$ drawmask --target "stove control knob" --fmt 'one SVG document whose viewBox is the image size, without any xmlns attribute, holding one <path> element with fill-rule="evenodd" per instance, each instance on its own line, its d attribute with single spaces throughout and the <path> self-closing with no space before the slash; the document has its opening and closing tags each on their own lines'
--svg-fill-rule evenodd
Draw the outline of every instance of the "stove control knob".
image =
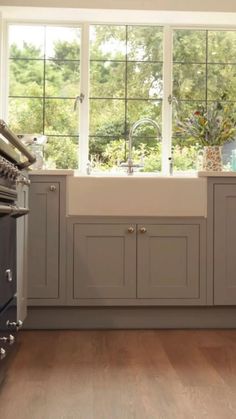
<svg viewBox="0 0 236 419">
<path fill-rule="evenodd" d="M 15 337 L 14 336 L 10 334 L 7 340 L 8 340 L 9 343 L 12 344 L 15 342 Z"/>
<path fill-rule="evenodd" d="M 11 167 L 9 163 L 5 163 L 4 166 L 4 174 L 7 178 L 10 172 Z"/>
<path fill-rule="evenodd" d="M 23 322 L 20 320 L 16 322 L 10 322 L 9 319 L 6 323 L 7 328 L 11 330 L 15 330 L 17 331 L 23 326 Z"/>
<path fill-rule="evenodd" d="M 2 173 L 4 173 L 4 170 L 5 172 L 7 165 L 7 161 L 6 163 L 5 159 L 1 159 L 0 164 L 0 168 Z"/>
<path fill-rule="evenodd" d="M 6 350 L 1 347 L 0 350 L 0 359 L 3 359 L 6 355 Z"/>
<path fill-rule="evenodd" d="M 15 342 L 15 338 L 14 336 L 10 334 L 7 338 L 6 336 L 0 337 L 0 342 L 2 342 L 7 343 L 7 341 L 10 345 L 14 343 Z"/>
</svg>

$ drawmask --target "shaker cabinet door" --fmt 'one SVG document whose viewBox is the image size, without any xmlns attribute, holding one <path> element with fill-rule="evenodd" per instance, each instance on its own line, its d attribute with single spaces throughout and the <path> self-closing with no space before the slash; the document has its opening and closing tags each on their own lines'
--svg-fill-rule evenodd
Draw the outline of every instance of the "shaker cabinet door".
<svg viewBox="0 0 236 419">
<path fill-rule="evenodd" d="M 236 305 L 236 184 L 218 184 L 214 186 L 214 269 L 214 305 Z"/>
<path fill-rule="evenodd" d="M 30 211 L 29 218 L 29 247 L 28 280 L 28 296 L 30 299 L 49 298 L 58 298 L 59 292 L 59 203 L 60 183 L 47 182 L 32 182 L 30 191 L 29 204 Z"/>
<path fill-rule="evenodd" d="M 137 260 L 138 272 L 138 298 L 178 299 L 198 299 L 200 295 L 200 266 L 199 235 L 199 225 L 165 225 L 158 225 L 138 226 L 138 256 Z"/>
<path fill-rule="evenodd" d="M 136 237 L 135 226 L 130 229 L 130 225 L 96 224 L 74 224 L 74 231 L 73 235 L 74 239 L 73 248 L 73 299 L 80 299 L 87 298 L 94 299 L 119 298 L 136 298 Z"/>
</svg>

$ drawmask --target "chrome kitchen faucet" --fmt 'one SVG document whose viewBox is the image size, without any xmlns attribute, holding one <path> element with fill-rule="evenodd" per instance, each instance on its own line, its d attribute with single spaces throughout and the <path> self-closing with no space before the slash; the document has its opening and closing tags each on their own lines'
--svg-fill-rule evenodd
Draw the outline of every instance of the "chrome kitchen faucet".
<svg viewBox="0 0 236 419">
<path fill-rule="evenodd" d="M 149 124 L 153 126 L 157 129 L 157 132 L 161 138 L 160 126 L 159 128 L 159 126 L 155 121 L 150 118 L 146 117 L 139 120 L 134 123 L 131 127 L 129 133 L 129 153 L 128 157 L 127 162 L 123 163 L 120 164 L 121 167 L 127 167 L 127 174 L 132 176 L 133 172 L 133 168 L 136 167 L 143 167 L 143 164 L 141 163 L 134 164 L 132 158 L 132 150 L 133 136 L 136 129 L 141 125 L 145 124 Z"/>
</svg>

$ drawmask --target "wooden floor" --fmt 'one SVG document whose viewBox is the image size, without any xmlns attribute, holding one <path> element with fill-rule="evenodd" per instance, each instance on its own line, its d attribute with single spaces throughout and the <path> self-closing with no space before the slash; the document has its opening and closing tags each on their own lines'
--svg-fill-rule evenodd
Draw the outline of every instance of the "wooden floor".
<svg viewBox="0 0 236 419">
<path fill-rule="evenodd" d="M 161 419 L 195 419 L 225 419 L 236 418 L 236 331 L 88 331 L 22 332 L 20 349 L 11 366 L 7 379 L 0 392 L 0 418 L 9 419 Z"/>
</svg>

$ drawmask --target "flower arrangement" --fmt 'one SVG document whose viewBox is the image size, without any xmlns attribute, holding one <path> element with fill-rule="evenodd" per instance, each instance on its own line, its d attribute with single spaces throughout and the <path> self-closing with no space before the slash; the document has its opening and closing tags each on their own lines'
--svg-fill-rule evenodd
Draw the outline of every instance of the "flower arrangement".
<svg viewBox="0 0 236 419">
<path fill-rule="evenodd" d="M 193 112 L 191 116 L 177 122 L 177 126 L 174 133 L 175 137 L 186 141 L 190 144 L 197 144 L 200 146 L 220 146 L 227 142 L 232 141 L 236 136 L 236 117 L 232 113 L 227 105 L 225 106 L 218 102 L 208 105 L 207 109 L 201 106 Z"/>
</svg>

